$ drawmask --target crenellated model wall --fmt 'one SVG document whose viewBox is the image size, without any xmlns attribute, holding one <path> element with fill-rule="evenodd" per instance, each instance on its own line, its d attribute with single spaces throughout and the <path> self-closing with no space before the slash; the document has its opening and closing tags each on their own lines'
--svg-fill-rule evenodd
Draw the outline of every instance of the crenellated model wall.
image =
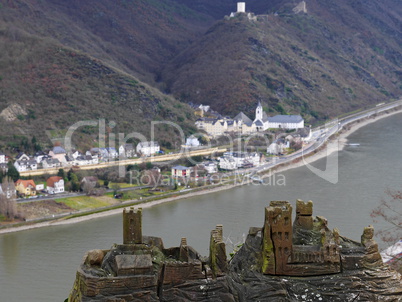
<svg viewBox="0 0 402 302">
<path fill-rule="evenodd" d="M 313 217 L 313 205 L 311 201 L 306 203 L 298 199 L 296 203 L 296 217 L 292 224 L 292 205 L 286 201 L 272 201 L 266 209 L 263 228 L 252 227 L 244 244 L 236 254 L 228 261 L 223 235 L 223 225 L 218 225 L 211 231 L 209 257 L 203 257 L 187 244 L 187 238 L 181 238 L 180 246 L 165 249 L 160 238 L 142 235 L 142 210 L 132 208 L 123 211 L 123 244 L 117 244 L 108 250 L 94 250 L 87 252 L 77 272 L 75 281 L 68 302 L 161 301 L 224 301 L 279 300 L 284 301 L 297 300 L 299 289 L 305 287 L 304 294 L 318 288 L 322 288 L 321 292 L 314 294 L 312 301 L 326 301 L 317 298 L 338 296 L 342 302 L 352 298 L 360 297 L 365 301 L 393 301 L 402 295 L 401 276 L 384 265 L 378 252 L 378 247 L 373 239 L 374 229 L 370 227 L 365 228 L 360 243 L 340 236 L 337 229 L 329 231 L 325 217 Z M 275 275 L 287 276 L 285 284 L 281 281 Z M 335 286 L 343 282 L 344 287 Z"/>
</svg>

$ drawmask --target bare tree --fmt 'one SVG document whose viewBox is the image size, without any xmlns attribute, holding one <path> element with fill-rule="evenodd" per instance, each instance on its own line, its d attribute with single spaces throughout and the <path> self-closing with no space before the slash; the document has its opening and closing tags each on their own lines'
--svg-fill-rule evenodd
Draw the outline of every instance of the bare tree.
<svg viewBox="0 0 402 302">
<path fill-rule="evenodd" d="M 18 213 L 16 199 L 15 189 L 14 182 L 8 177 L 3 179 L 3 183 L 1 184 L 2 188 L 2 192 L 0 195 L 0 213 L 12 221 L 15 217 L 19 216 Z"/>
<path fill-rule="evenodd" d="M 388 226 L 377 230 L 376 234 L 382 242 L 391 247 L 387 249 L 386 255 L 391 258 L 389 262 L 390 266 L 402 273 L 402 259 L 400 256 L 400 252 L 391 246 L 397 246 L 396 242 L 400 241 L 402 237 L 402 191 L 398 190 L 393 190 L 389 188 L 385 190 L 386 197 L 381 199 L 380 204 L 372 211 L 371 216 L 374 222 L 381 220 L 386 222 Z"/>
<path fill-rule="evenodd" d="M 88 196 L 93 195 L 95 190 L 95 183 L 90 181 L 88 181 L 84 183 L 82 187 L 84 193 Z"/>
<path fill-rule="evenodd" d="M 149 169 L 151 170 L 147 170 L 143 171 L 143 173 L 141 179 L 142 184 L 145 185 L 150 186 L 155 189 L 157 187 L 161 184 L 162 178 L 161 174 L 158 170 L 154 169 Z"/>
<path fill-rule="evenodd" d="M 382 198 L 379 205 L 372 211 L 371 216 L 375 222 L 382 220 L 388 223 L 388 227 L 377 230 L 377 236 L 385 243 L 390 244 L 394 243 L 402 238 L 402 191 L 396 190 L 388 189 L 385 190 L 386 198 Z"/>
</svg>

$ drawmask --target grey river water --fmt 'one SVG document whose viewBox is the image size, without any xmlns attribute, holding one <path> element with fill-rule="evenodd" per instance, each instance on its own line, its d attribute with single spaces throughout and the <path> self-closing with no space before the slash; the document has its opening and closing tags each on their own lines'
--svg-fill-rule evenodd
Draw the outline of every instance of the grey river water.
<svg viewBox="0 0 402 302">
<path fill-rule="evenodd" d="M 296 199 L 314 200 L 314 214 L 328 218 L 330 228 L 337 227 L 343 235 L 359 241 L 363 227 L 373 223 L 370 217 L 370 212 L 384 195 L 385 187 L 401 188 L 402 154 L 402 113 L 378 121 L 358 130 L 349 137 L 350 143 L 359 143 L 361 146 L 348 146 L 338 153 L 339 159 L 339 181 L 335 185 L 313 174 L 306 166 L 289 170 L 271 179 L 271 185 L 247 185 L 230 190 L 181 200 L 145 209 L 143 213 L 143 234 L 162 237 L 166 247 L 179 245 L 181 237 L 187 237 L 188 243 L 205 256 L 208 252 L 209 234 L 216 224 L 223 224 L 224 235 L 229 242 L 238 243 L 251 226 L 263 226 L 263 209 L 272 200 L 288 200 L 294 204 Z M 0 235 L 0 301 L 5 302 L 21 301 L 37 302 L 50 301 L 48 302 L 63 301 L 67 298 L 75 277 L 76 270 L 86 251 L 92 249 L 107 249 L 114 243 L 122 243 L 122 225 L 121 214 L 74 224 L 37 229 L 8 234 Z M 326 162 L 325 158 L 314 163 L 315 167 L 324 169 Z M 330 166 L 331 171 L 336 171 L 334 166 Z M 283 179 L 287 183 L 283 187 Z"/>
</svg>

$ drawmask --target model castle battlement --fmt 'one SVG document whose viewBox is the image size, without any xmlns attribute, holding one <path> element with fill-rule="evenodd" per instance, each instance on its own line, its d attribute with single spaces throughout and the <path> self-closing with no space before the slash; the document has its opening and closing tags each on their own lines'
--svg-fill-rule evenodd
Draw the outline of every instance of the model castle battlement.
<svg viewBox="0 0 402 302">
<path fill-rule="evenodd" d="M 337 229 L 332 232 L 327 228 L 327 221 L 321 217 L 313 218 L 313 205 L 311 201 L 305 203 L 301 200 L 297 200 L 296 205 L 296 216 L 294 224 L 292 226 L 292 207 L 288 201 L 275 201 L 271 202 L 270 206 L 265 208 L 265 220 L 263 230 L 262 272 L 265 274 L 302 276 L 309 275 L 318 275 L 336 273 L 341 272 L 341 261 L 339 241 L 339 235 Z"/>
<path fill-rule="evenodd" d="M 360 243 L 341 236 L 338 229 L 328 230 L 326 218 L 313 216 L 313 203 L 296 200 L 296 216 L 292 224 L 292 205 L 286 201 L 273 201 L 265 209 L 264 227 L 251 227 L 245 243 L 228 262 L 223 233 L 223 226 L 218 224 L 211 232 L 209 251 L 209 257 L 202 257 L 188 244 L 186 237 L 180 238 L 180 246 L 165 249 L 161 238 L 142 235 L 142 209 L 123 209 L 123 245 L 116 244 L 109 250 L 92 250 L 86 254 L 79 268 L 73 288 L 68 301 L 72 302 L 93 301 L 171 301 L 181 300 L 204 301 L 249 301 L 254 299 L 253 291 L 258 283 L 262 292 L 267 293 L 272 290 L 274 296 L 288 299 L 293 289 L 286 291 L 282 288 L 276 291 L 278 281 L 270 275 L 286 275 L 291 289 L 293 284 L 300 284 L 305 279 L 308 285 L 309 276 L 330 275 L 347 283 L 351 274 L 359 274 L 363 281 L 363 276 L 369 276 L 367 287 L 371 287 L 373 275 L 378 274 L 381 281 L 386 280 L 392 290 L 401 293 L 400 280 L 384 268 L 377 245 L 373 239 L 374 230 L 371 226 L 365 228 Z M 361 296 L 362 286 L 351 283 L 341 290 L 345 290 L 343 298 L 352 297 L 356 291 Z M 370 289 L 364 297 L 368 300 L 375 300 L 385 292 L 382 288 L 377 295 L 375 289 Z M 337 287 L 332 282 L 324 287 L 337 291 Z M 362 273 L 368 269 L 370 274 Z M 395 295 L 390 292 L 385 295 Z M 250 288 L 246 289 L 251 281 Z"/>
</svg>

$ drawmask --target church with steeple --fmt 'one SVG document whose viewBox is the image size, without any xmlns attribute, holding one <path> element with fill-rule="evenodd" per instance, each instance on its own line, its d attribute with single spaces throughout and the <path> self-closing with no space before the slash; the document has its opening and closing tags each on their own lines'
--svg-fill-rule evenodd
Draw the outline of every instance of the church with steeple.
<svg viewBox="0 0 402 302">
<path fill-rule="evenodd" d="M 253 122 L 253 125 L 257 132 L 258 131 L 264 131 L 269 128 L 269 123 L 267 114 L 263 111 L 263 108 L 260 101 L 258 104 L 256 110 L 255 118 Z"/>
<path fill-rule="evenodd" d="M 269 117 L 264 111 L 261 102 L 258 102 L 255 112 L 255 119 L 251 120 L 248 116 L 241 112 L 232 119 L 224 117 L 216 118 L 201 118 L 196 121 L 197 128 L 205 131 L 212 137 L 223 135 L 224 133 L 235 132 L 242 134 L 249 134 L 257 132 L 262 132 L 270 128 L 295 129 L 304 128 L 304 119 L 299 115 L 277 115 L 273 117 Z"/>
</svg>

